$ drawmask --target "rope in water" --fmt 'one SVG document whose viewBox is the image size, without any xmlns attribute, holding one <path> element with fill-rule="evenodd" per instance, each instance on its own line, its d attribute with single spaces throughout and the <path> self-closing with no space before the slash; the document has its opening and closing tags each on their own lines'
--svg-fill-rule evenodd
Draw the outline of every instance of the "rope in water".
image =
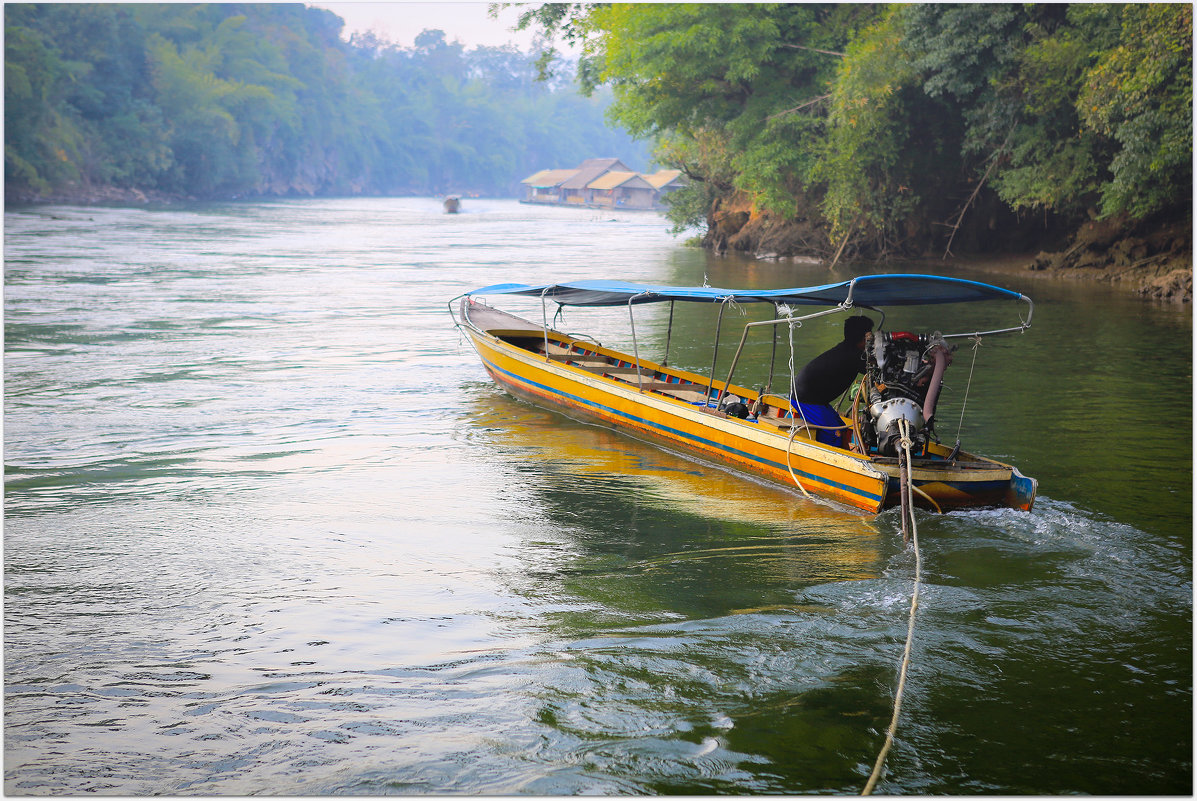
<svg viewBox="0 0 1197 801">
<path fill-rule="evenodd" d="M 911 491 L 912 482 L 909 477 L 900 491 L 902 496 L 901 511 L 904 521 L 908 514 L 915 557 L 915 569 L 914 586 L 911 601 L 906 642 L 899 674 L 898 686 L 895 695 L 892 718 L 886 734 L 885 742 L 877 758 L 871 774 L 861 794 L 871 795 L 880 776 L 886 758 L 893 744 L 899 718 L 911 654 L 921 578 L 921 557 L 913 511 L 913 495 Z M 903 418 L 899 423 L 901 442 L 905 452 L 907 465 L 911 463 L 910 448 L 912 444 L 909 433 L 909 422 Z"/>
<path fill-rule="evenodd" d="M 871 774 L 861 795 L 871 795 L 880 776 L 886 758 L 892 747 L 896 732 L 912 649 L 915 620 L 921 580 L 921 557 L 913 509 L 913 493 L 915 489 L 909 472 L 912 466 L 911 447 L 912 443 L 908 420 L 899 419 L 900 442 L 904 450 L 906 466 L 900 488 L 903 533 L 909 523 L 915 556 L 915 573 L 904 653 L 899 673 L 899 679 L 894 701 L 893 713 L 883 746 L 879 753 Z M 796 475 L 791 460 L 793 442 L 799 428 L 795 425 L 791 429 L 787 445 L 787 467 L 793 481 L 809 499 L 810 495 Z M 790 350 L 789 363 L 791 387 L 794 381 L 793 321 L 789 324 Z M 808 423 L 798 407 L 805 426 L 809 428 L 823 428 Z M 920 495 L 927 498 L 939 510 L 933 499 L 920 490 Z"/>
</svg>

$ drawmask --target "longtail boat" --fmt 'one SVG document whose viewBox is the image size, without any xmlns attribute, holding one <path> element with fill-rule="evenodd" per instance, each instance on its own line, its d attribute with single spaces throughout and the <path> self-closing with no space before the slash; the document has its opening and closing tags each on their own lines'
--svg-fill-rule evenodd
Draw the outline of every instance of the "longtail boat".
<svg viewBox="0 0 1197 801">
<path fill-rule="evenodd" d="M 971 508 L 1006 507 L 1030 511 L 1038 484 L 1012 466 L 940 443 L 934 429 L 936 403 L 956 340 L 1025 332 L 1030 326 L 1033 302 L 1018 292 L 969 280 L 927 275 L 868 275 L 816 287 L 764 290 L 661 286 L 594 279 L 542 285 L 504 283 L 475 289 L 449 301 L 455 325 L 467 336 L 493 380 L 512 395 L 670 446 L 678 446 L 819 496 L 873 513 L 900 505 L 906 483 L 916 506 L 939 512 Z M 786 396 L 733 383 L 736 366 L 752 329 L 788 326 L 790 333 L 811 318 L 869 310 L 883 313 L 885 307 L 1003 300 L 1025 302 L 1027 315 L 1011 327 L 952 334 L 876 330 L 866 337 L 864 376 L 851 395 L 851 408 L 839 413 L 840 446 L 818 441 L 819 426 L 808 420 L 793 395 L 793 367 Z M 773 303 L 775 318 L 746 324 L 726 379 L 703 375 L 641 358 L 633 310 L 640 304 L 665 302 L 720 304 L 715 349 L 727 304 Z M 627 306 L 634 350 L 628 354 L 550 327 L 549 300 L 561 306 Z M 482 302 L 497 296 L 527 296 L 541 299 L 542 321 L 540 325 Z M 795 315 L 795 307 L 824 306 L 811 314 Z"/>
</svg>

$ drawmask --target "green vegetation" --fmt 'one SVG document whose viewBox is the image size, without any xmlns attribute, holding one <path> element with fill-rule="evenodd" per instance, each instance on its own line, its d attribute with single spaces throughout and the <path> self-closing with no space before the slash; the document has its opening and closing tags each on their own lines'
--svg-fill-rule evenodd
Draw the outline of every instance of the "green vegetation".
<svg viewBox="0 0 1197 801">
<path fill-rule="evenodd" d="M 956 247 L 1024 247 L 1097 218 L 1121 218 L 1129 226 L 1148 219 L 1180 219 L 1192 214 L 1192 6 L 1188 4 L 987 5 L 753 4 L 546 4 L 524 12 L 520 25 L 585 43 L 577 78 L 587 90 L 610 85 L 616 96 L 609 116 L 636 135 L 654 140 L 659 162 L 685 171 L 694 183 L 676 196 L 671 215 L 680 226 L 717 221 L 714 212 L 734 206 L 751 212 L 751 219 L 805 220 L 821 232 L 823 248 L 865 254 L 924 253 Z"/>
<path fill-rule="evenodd" d="M 567 80 L 537 81 L 537 60 L 512 48 L 463 48 L 437 31 L 425 31 L 409 49 L 367 36 L 341 42 L 342 21 L 333 13 L 296 4 L 6 4 L 5 9 L 5 196 L 16 199 L 71 195 L 90 188 L 119 188 L 201 198 L 313 195 L 474 193 L 511 196 L 521 178 L 545 167 L 571 166 L 594 155 L 646 160 L 644 146 L 607 127 L 602 114 L 611 94 L 584 98 Z"/>
<path fill-rule="evenodd" d="M 1123 225 L 1189 219 L 1192 187 L 1192 6 L 1187 4 L 961 5 L 808 4 L 543 4 L 526 10 L 520 22 L 582 46 L 582 56 L 571 70 L 548 48 L 537 57 L 508 48 L 465 48 L 427 30 L 407 49 L 368 36 L 340 41 L 341 19 L 331 12 L 295 4 L 68 4 L 5 5 L 5 186 L 9 199 L 34 199 L 105 187 L 201 198 L 366 194 L 514 193 L 524 175 L 600 154 L 646 161 L 644 146 L 606 127 L 602 115 L 654 147 L 659 164 L 684 170 L 692 183 L 671 196 L 671 216 L 680 229 L 705 222 L 723 244 L 764 219 L 800 224 L 803 247 L 854 256 L 1033 246 L 1099 218 Z"/>
</svg>

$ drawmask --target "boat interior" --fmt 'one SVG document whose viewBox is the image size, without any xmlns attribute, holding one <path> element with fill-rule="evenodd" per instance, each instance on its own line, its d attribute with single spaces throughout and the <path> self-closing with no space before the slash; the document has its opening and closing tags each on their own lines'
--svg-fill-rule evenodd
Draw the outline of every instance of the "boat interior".
<svg viewBox="0 0 1197 801">
<path fill-rule="evenodd" d="M 736 416 L 732 395 L 745 405 L 749 413 L 743 419 L 748 422 L 767 423 L 788 434 L 794 423 L 788 400 L 785 396 L 761 392 L 641 359 L 639 368 L 623 354 L 605 349 L 592 342 L 563 338 L 553 332 L 546 338 L 542 332 L 493 330 L 489 333 L 511 344 L 559 363 L 575 367 L 611 380 L 627 384 L 641 390 L 671 397 L 699 407 L 708 413 L 721 417 Z M 797 424 L 801 436 L 809 431 L 800 419 Z"/>
<path fill-rule="evenodd" d="M 787 397 L 751 389 L 641 359 L 639 368 L 625 354 L 607 349 L 590 341 L 574 339 L 556 332 L 550 332 L 547 338 L 542 330 L 522 329 L 515 330 L 491 329 L 489 333 L 508 343 L 557 363 L 568 365 L 641 390 L 667 396 L 698 407 L 704 412 L 720 417 L 739 416 L 731 396 L 737 397 L 749 413 L 741 418 L 744 422 L 771 426 L 782 434 L 815 440 L 815 431 L 800 419 L 795 421 Z M 921 467 L 989 468 L 992 464 L 972 454 L 955 451 L 932 441 L 915 457 L 914 464 Z M 867 455 L 875 465 L 897 464 L 897 458 L 881 455 L 871 448 Z M 848 451 L 862 455 L 859 438 L 854 431 Z M 842 417 L 846 428 L 852 429 L 852 418 Z"/>
</svg>

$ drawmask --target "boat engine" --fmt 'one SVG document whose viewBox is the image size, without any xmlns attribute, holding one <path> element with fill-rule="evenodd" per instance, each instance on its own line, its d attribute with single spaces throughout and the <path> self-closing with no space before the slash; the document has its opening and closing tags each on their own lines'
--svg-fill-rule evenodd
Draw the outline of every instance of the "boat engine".
<svg viewBox="0 0 1197 801">
<path fill-rule="evenodd" d="M 875 447 L 880 455 L 896 456 L 899 445 L 898 420 L 907 419 L 915 437 L 914 450 L 923 450 L 930 439 L 934 438 L 934 414 L 944 372 L 951 361 L 952 350 L 938 331 L 930 335 L 905 332 L 878 332 L 866 346 L 867 368 L 864 393 L 868 404 L 859 410 L 860 431 L 867 448 Z"/>
</svg>

